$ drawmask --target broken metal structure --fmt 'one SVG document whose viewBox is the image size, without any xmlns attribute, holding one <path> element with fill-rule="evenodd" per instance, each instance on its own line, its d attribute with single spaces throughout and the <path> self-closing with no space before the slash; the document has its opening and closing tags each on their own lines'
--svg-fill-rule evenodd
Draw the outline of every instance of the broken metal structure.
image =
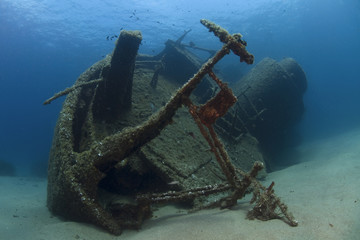
<svg viewBox="0 0 360 240">
<path fill-rule="evenodd" d="M 267 188 L 261 185 L 256 179 L 258 172 L 264 168 L 264 164 L 256 160 L 248 173 L 238 168 L 229 157 L 224 145 L 215 132 L 214 123 L 228 112 L 229 108 L 235 104 L 237 100 L 231 89 L 216 76 L 212 69 L 218 61 L 231 52 L 240 57 L 240 62 L 253 63 L 254 58 L 246 49 L 246 43 L 240 34 L 231 35 L 219 26 L 205 19 L 200 22 L 217 36 L 224 44 L 220 50 L 200 67 L 196 74 L 171 96 L 170 100 L 158 109 L 152 109 L 159 105 L 149 102 L 152 110 L 151 115 L 146 115 L 144 120 L 135 123 L 128 118 L 133 114 L 146 114 L 142 111 L 133 111 L 135 107 L 132 92 L 137 90 L 133 82 L 135 65 L 138 47 L 141 41 L 141 32 L 122 31 L 113 53 L 92 66 L 79 77 L 74 86 L 58 93 L 44 103 L 48 104 L 58 96 L 67 95 L 56 126 L 49 162 L 47 204 L 52 213 L 69 219 L 92 223 L 117 235 L 127 228 L 138 229 L 143 221 L 151 217 L 153 204 L 181 201 L 193 201 L 197 198 L 220 193 L 224 193 L 217 201 L 197 206 L 198 209 L 211 207 L 230 208 L 252 188 L 254 209 L 249 213 L 249 217 L 265 220 L 276 218 L 281 218 L 293 227 L 298 223 L 287 210 L 286 205 L 274 194 L 273 183 Z M 172 128 L 171 123 L 181 124 L 185 121 L 183 117 L 176 123 L 177 113 L 183 105 L 187 106 L 189 113 L 199 130 L 184 131 L 185 135 L 197 142 L 193 152 L 194 159 L 189 160 L 185 158 L 173 159 L 166 158 L 162 152 L 156 150 L 150 146 L 155 140 L 158 145 L 164 144 L 169 146 L 174 139 L 174 134 L 170 137 L 160 137 Z M 189 97 L 206 76 L 216 84 L 220 90 L 203 104 L 197 105 Z M 159 75 L 160 70 L 155 70 L 151 82 L 152 88 L 156 88 Z M 208 181 L 202 174 L 216 176 L 217 181 Z M 211 149 L 201 151 L 205 142 Z M 166 154 L 171 154 L 171 147 L 166 147 Z M 182 141 L 183 136 L 179 135 L 175 142 Z M 176 181 L 176 186 L 167 184 Z M 152 61 L 145 59 L 142 64 Z M 145 94 L 141 95 L 145 98 L 150 98 Z M 218 168 L 213 162 L 218 162 Z M 192 169 L 191 164 L 197 164 Z"/>
</svg>

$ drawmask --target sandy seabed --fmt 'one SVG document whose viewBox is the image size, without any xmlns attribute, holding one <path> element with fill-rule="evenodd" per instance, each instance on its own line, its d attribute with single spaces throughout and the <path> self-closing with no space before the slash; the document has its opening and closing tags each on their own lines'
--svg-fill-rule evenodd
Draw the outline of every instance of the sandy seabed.
<svg viewBox="0 0 360 240">
<path fill-rule="evenodd" d="M 98 228 L 87 224 L 65 221 L 51 215 L 46 206 L 46 181 L 41 179 L 10 177 L 0 177 L 0 239 L 52 240 L 50 239 L 65 240 L 77 239 L 86 240 L 131 239 L 169 239 L 173 240 L 184 239 L 239 239 L 248 240 L 253 239 L 284 240 L 294 239 L 319 240 L 323 239 L 332 240 L 360 240 L 360 130 L 335 137 L 307 144 L 298 148 L 302 162 L 277 172 L 269 173 L 266 185 L 275 180 L 275 192 L 287 205 L 299 223 L 299 227 L 291 227 L 280 220 L 263 221 L 246 219 L 246 214 L 249 208 L 248 199 L 241 200 L 233 210 L 208 210 L 190 214 L 180 210 L 173 206 L 167 206 L 154 213 L 157 217 L 145 222 L 141 230 L 137 231 L 126 230 L 121 236 L 114 236 Z"/>
</svg>

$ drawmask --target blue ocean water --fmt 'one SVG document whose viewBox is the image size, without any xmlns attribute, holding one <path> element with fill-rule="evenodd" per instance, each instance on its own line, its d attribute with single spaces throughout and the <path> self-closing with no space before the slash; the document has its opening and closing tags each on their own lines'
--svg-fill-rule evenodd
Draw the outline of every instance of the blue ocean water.
<svg viewBox="0 0 360 240">
<path fill-rule="evenodd" d="M 156 54 L 162 50 L 167 39 L 177 39 L 185 30 L 192 29 L 185 39 L 205 48 L 218 49 L 222 44 L 198 22 L 202 17 L 215 22 L 233 33 L 241 32 L 248 43 L 248 50 L 255 55 L 256 63 L 266 56 L 279 60 L 285 57 L 292 57 L 298 61 L 306 73 L 308 81 L 308 89 L 304 97 L 306 112 L 298 127 L 304 141 L 325 137 L 360 127 L 360 83 L 359 79 L 360 53 L 360 2 L 356 0 L 259 0 L 247 1 L 243 0 L 201 1 L 179 0 L 175 1 L 163 0 L 156 1 L 130 0 L 124 1 L 104 0 L 100 1 L 92 0 L 0 0 L 0 110 L 0 159 L 13 163 L 17 168 L 18 175 L 29 175 L 41 170 L 47 161 L 55 124 L 64 98 L 55 101 L 49 106 L 42 106 L 43 101 L 57 92 L 71 85 L 82 72 L 105 55 L 111 52 L 114 46 L 114 40 L 107 40 L 107 36 L 118 35 L 121 29 L 140 30 L 144 38 L 139 53 Z M 220 63 L 223 67 L 230 66 L 246 70 L 250 69 L 244 64 L 238 64 L 234 57 L 230 56 Z M 238 80 L 235 73 L 232 80 L 231 75 L 226 81 Z"/>
</svg>

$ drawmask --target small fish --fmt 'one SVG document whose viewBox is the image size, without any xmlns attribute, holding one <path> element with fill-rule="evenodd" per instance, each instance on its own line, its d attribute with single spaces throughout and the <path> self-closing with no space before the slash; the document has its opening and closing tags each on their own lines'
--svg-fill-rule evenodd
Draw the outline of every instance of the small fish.
<svg viewBox="0 0 360 240">
<path fill-rule="evenodd" d="M 157 109 L 154 103 L 150 102 L 150 106 L 151 110 L 153 113 L 157 111 Z"/>
<path fill-rule="evenodd" d="M 179 181 L 172 181 L 167 184 L 169 185 L 178 185 L 179 183 Z"/>
<path fill-rule="evenodd" d="M 119 37 L 116 35 L 112 35 L 110 38 L 110 40 L 114 40 L 112 39 L 117 38 Z"/>
<path fill-rule="evenodd" d="M 194 139 L 196 139 L 196 137 L 194 133 L 192 132 L 188 132 L 188 135 L 192 137 Z"/>
</svg>

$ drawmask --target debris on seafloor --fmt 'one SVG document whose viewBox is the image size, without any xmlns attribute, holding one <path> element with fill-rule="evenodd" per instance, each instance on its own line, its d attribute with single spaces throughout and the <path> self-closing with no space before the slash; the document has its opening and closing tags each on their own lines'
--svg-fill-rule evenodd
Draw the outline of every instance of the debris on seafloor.
<svg viewBox="0 0 360 240">
<path fill-rule="evenodd" d="M 118 40 L 113 54 L 95 64 L 82 74 L 73 86 L 47 100 L 44 104 L 48 104 L 57 97 L 67 94 L 55 131 L 49 162 L 47 204 L 50 211 L 57 215 L 74 220 L 92 223 L 101 227 L 116 235 L 121 234 L 123 229 L 139 229 L 143 221 L 151 217 L 153 204 L 183 201 L 193 201 L 197 198 L 220 193 L 226 194 L 219 201 L 197 206 L 198 209 L 214 207 L 227 208 L 231 207 L 246 194 L 250 187 L 253 189 L 255 207 L 249 214 L 249 218 L 258 218 L 264 220 L 279 218 L 296 227 L 297 222 L 273 191 L 273 184 L 268 188 L 263 187 L 256 179 L 257 174 L 264 166 L 263 162 L 255 161 L 251 170 L 247 173 L 234 165 L 213 127 L 216 120 L 225 115 L 230 107 L 236 103 L 237 99 L 230 88 L 215 75 L 212 69 L 218 61 L 231 52 L 240 57 L 240 61 L 252 65 L 254 58 L 246 49 L 246 43 L 240 34 L 231 35 L 219 26 L 207 20 L 201 20 L 201 23 L 217 36 L 224 44 L 218 52 L 204 63 L 193 77 L 189 80 L 157 111 L 149 110 L 151 115 L 134 125 L 123 126 L 128 116 L 132 111 L 132 102 L 138 100 L 132 98 L 133 80 L 138 48 L 142 38 L 140 32 L 122 31 Z M 204 148 L 204 141 L 210 146 L 210 151 L 194 151 L 193 156 L 199 161 L 193 168 L 188 166 L 181 168 L 179 164 L 187 163 L 184 157 L 171 161 L 162 156 L 161 152 L 151 148 L 151 142 L 169 128 L 177 113 L 183 105 L 187 106 L 190 114 L 199 129 L 184 130 L 185 137 L 191 132 L 191 141 L 198 141 L 195 147 Z M 161 65 L 160 60 L 165 62 L 172 54 L 162 54 L 160 59 L 143 58 L 142 64 L 158 64 L 151 81 L 151 91 L 157 91 L 160 71 L 169 71 L 170 64 Z M 205 89 L 215 83 L 220 90 L 214 97 L 213 91 L 199 101 L 205 103 L 198 106 L 189 98 L 207 74 Z M 212 182 L 206 178 L 196 178 L 203 168 L 207 169 L 206 174 L 214 175 L 217 180 Z M 195 135 L 195 131 L 204 137 L 205 141 Z M 185 141 L 178 137 L 175 142 Z M 215 166 L 212 162 L 217 162 L 220 168 Z M 150 102 L 153 109 L 155 104 Z M 264 210 L 263 206 L 269 206 Z"/>
</svg>

